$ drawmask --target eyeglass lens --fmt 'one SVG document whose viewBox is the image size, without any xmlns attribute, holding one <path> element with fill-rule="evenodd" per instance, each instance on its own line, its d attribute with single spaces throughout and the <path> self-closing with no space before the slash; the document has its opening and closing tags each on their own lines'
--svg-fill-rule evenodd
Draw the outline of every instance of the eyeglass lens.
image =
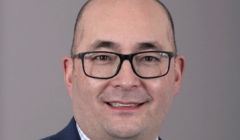
<svg viewBox="0 0 240 140">
<path fill-rule="evenodd" d="M 109 53 L 89 53 L 84 55 L 84 68 L 87 75 L 95 77 L 104 78 L 110 77 L 116 74 L 119 68 L 120 63 L 121 61 L 119 56 L 115 54 Z M 133 65 L 134 68 L 137 74 L 143 77 L 152 77 L 164 75 L 168 71 L 169 57 L 167 53 L 151 52 L 148 52 L 144 53 L 140 53 L 134 56 L 132 61 Z"/>
</svg>

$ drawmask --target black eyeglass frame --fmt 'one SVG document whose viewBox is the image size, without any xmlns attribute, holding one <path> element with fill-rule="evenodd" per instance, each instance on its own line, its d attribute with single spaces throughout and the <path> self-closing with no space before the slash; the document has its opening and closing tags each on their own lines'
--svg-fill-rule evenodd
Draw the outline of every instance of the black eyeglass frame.
<svg viewBox="0 0 240 140">
<path fill-rule="evenodd" d="M 77 54 L 74 54 L 71 56 L 73 60 L 77 57 L 81 59 L 82 60 L 82 64 L 83 70 L 86 76 L 93 78 L 100 79 L 109 79 L 115 77 L 119 72 L 121 68 L 122 64 L 124 60 L 129 60 L 130 63 L 133 71 L 137 76 L 141 78 L 146 79 L 156 78 L 164 76 L 168 73 L 170 68 L 171 59 L 174 55 L 175 57 L 177 56 L 176 54 L 172 52 L 160 51 L 150 51 L 140 52 L 132 54 L 127 55 L 115 53 L 114 52 L 102 51 L 94 51 L 90 52 L 85 52 Z M 113 76 L 109 77 L 97 77 L 88 75 L 85 70 L 84 65 L 84 56 L 90 53 L 107 53 L 114 54 L 118 56 L 119 56 L 120 60 L 120 62 L 117 69 L 115 74 Z M 164 74 L 159 76 L 149 77 L 144 77 L 138 74 L 135 69 L 133 65 L 133 57 L 136 55 L 143 53 L 152 53 L 150 52 L 159 53 L 165 53 L 169 56 L 168 67 L 167 72 Z"/>
</svg>

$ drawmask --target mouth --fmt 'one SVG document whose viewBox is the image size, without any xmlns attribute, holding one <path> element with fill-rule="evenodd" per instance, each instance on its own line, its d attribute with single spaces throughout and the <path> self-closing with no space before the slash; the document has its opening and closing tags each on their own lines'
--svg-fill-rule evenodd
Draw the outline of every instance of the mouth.
<svg viewBox="0 0 240 140">
<path fill-rule="evenodd" d="M 106 102 L 107 105 L 111 108 L 115 110 L 127 111 L 128 109 L 128 111 L 138 109 L 145 103 L 135 103 L 131 102 L 133 103 L 129 103 L 115 102 Z"/>
<path fill-rule="evenodd" d="M 107 104 L 113 107 L 136 107 L 142 105 L 143 103 L 138 104 L 134 103 L 126 104 L 114 102 L 107 102 Z"/>
</svg>

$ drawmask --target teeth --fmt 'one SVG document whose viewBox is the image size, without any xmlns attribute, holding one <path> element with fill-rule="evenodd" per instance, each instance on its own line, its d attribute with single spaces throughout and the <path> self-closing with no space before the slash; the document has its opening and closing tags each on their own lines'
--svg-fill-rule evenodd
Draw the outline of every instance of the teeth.
<svg viewBox="0 0 240 140">
<path fill-rule="evenodd" d="M 114 103 L 108 103 L 111 105 L 115 107 L 135 107 L 139 105 L 140 104 L 128 104 Z"/>
</svg>

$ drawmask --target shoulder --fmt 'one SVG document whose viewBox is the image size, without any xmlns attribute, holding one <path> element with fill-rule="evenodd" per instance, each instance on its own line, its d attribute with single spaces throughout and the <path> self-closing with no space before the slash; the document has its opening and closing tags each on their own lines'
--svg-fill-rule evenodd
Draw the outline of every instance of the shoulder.
<svg viewBox="0 0 240 140">
<path fill-rule="evenodd" d="M 41 139 L 42 140 L 52 140 L 52 139 L 54 136 L 55 135 L 51 136 Z"/>
<path fill-rule="evenodd" d="M 80 136 L 79 135 L 76 127 L 76 123 L 74 118 L 72 118 L 69 124 L 62 130 L 56 134 L 45 138 L 43 139 L 40 140 L 80 140 Z"/>
</svg>

